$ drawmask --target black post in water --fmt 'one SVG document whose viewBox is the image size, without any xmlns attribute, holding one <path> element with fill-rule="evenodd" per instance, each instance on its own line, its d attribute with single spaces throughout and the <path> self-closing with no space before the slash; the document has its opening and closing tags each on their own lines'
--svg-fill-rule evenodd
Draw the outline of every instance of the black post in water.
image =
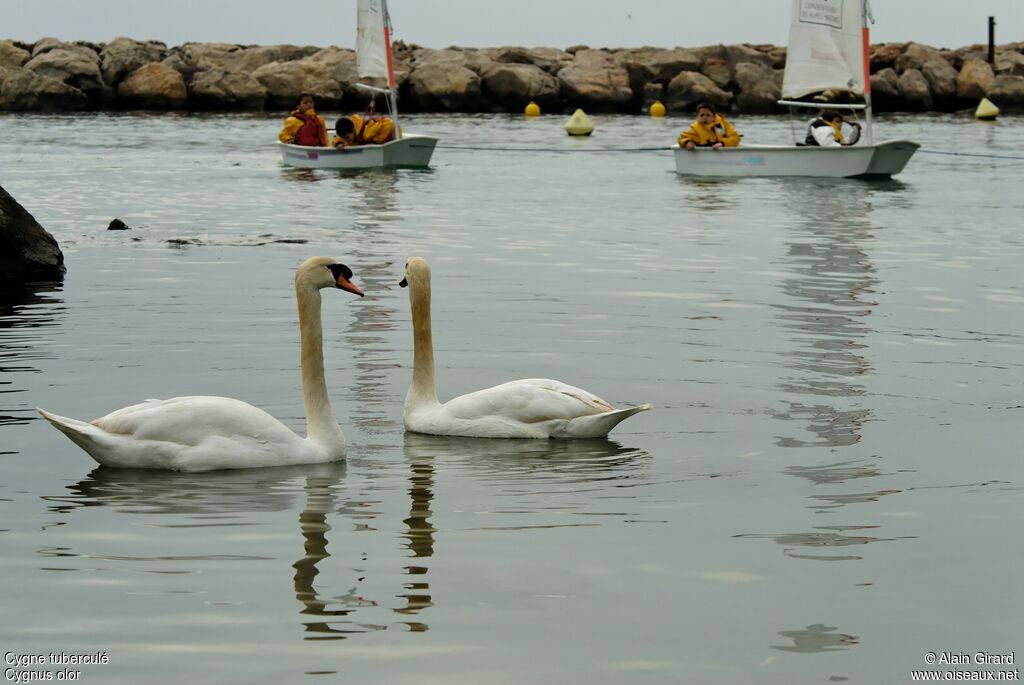
<svg viewBox="0 0 1024 685">
<path fill-rule="evenodd" d="M 993 15 L 988 18 L 988 62 L 994 65 L 995 59 L 995 19 Z"/>
</svg>

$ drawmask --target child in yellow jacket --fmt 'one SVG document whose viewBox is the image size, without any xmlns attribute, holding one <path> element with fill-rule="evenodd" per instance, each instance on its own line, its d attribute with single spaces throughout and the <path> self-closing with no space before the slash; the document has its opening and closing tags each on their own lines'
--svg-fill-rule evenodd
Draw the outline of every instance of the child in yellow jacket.
<svg viewBox="0 0 1024 685">
<path fill-rule="evenodd" d="M 335 127 L 336 134 L 332 140 L 332 145 L 338 149 L 352 145 L 381 144 L 394 140 L 394 122 L 391 118 L 374 116 L 365 118 L 357 114 L 339 118 Z"/>
<path fill-rule="evenodd" d="M 697 115 L 696 119 L 687 130 L 680 134 L 678 141 L 679 146 L 689 150 L 695 147 L 710 147 L 716 150 L 722 147 L 734 147 L 738 145 L 741 137 L 732 125 L 721 114 L 717 113 L 713 105 L 702 101 L 697 107 Z"/>
</svg>

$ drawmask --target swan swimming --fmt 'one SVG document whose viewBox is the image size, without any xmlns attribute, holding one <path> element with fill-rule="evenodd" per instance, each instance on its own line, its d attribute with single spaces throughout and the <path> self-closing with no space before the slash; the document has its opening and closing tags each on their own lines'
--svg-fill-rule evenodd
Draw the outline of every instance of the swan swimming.
<svg viewBox="0 0 1024 685">
<path fill-rule="evenodd" d="M 165 400 L 151 399 L 123 408 L 87 423 L 36 409 L 44 418 L 102 465 L 113 467 L 163 469 L 191 472 L 329 462 L 343 459 L 346 455 L 344 438 L 330 405 L 324 373 L 320 289 L 337 287 L 362 297 L 364 293 L 351 282 L 352 270 L 328 257 L 312 257 L 302 263 L 295 273 L 295 290 L 299 316 L 301 354 L 300 359 L 303 396 L 307 422 L 307 437 L 303 439 L 265 411 L 236 399 L 212 396 L 185 396 Z"/>
<path fill-rule="evenodd" d="M 438 402 L 435 383 L 430 308 L 431 301 L 430 266 L 422 257 L 411 257 L 406 264 L 405 276 L 398 285 L 409 288 L 414 340 L 413 378 L 404 403 L 404 424 L 408 431 L 438 435 L 491 438 L 589 438 L 604 437 L 619 423 L 632 415 L 652 408 L 651 404 L 618 409 L 588 391 L 551 379 L 521 379 L 457 397 L 443 404 Z"/>
</svg>

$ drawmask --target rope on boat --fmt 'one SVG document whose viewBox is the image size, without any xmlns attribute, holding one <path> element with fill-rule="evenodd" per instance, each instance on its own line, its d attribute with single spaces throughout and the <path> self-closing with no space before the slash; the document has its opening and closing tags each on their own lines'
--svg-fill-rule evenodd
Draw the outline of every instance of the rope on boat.
<svg viewBox="0 0 1024 685">
<path fill-rule="evenodd" d="M 578 152 L 599 153 L 607 153 L 611 152 L 626 153 L 659 151 L 669 151 L 673 148 L 667 146 L 628 148 L 595 148 L 587 149 L 583 148 L 577 149 L 549 148 L 509 147 L 471 146 L 440 145 L 435 146 L 439 149 L 474 151 L 530 152 L 574 153 Z"/>
<path fill-rule="evenodd" d="M 945 155 L 996 159 L 1019 160 L 1024 160 L 1024 156 L 1008 155 L 999 155 L 957 152 L 943 151 L 937 150 L 919 149 L 918 153 Z"/>
<path fill-rule="evenodd" d="M 576 149 L 554 148 L 476 146 L 445 145 L 440 144 L 435 147 L 439 149 L 469 151 L 531 152 L 566 153 L 629 153 L 652 152 L 665 152 L 670 151 L 674 148 L 664 146 L 654 147 L 619 148 L 580 148 Z M 1015 160 L 1024 160 L 1024 156 L 1012 155 L 998 155 L 923 149 L 919 149 L 917 153 L 981 158 Z M 414 145 L 412 147 L 422 147 Z"/>
</svg>

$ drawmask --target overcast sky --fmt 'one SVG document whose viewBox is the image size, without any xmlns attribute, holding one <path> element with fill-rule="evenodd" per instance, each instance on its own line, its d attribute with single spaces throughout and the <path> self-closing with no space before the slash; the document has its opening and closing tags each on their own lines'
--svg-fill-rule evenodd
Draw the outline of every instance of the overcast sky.
<svg viewBox="0 0 1024 685">
<path fill-rule="evenodd" d="M 790 6 L 789 0 L 727 0 L 720 2 L 682 0 L 388 0 L 397 38 L 429 47 L 492 47 L 504 45 L 566 47 L 582 43 L 595 47 L 676 46 L 693 47 L 710 44 L 739 42 L 786 44 Z M 104 42 L 121 35 L 139 39 L 156 39 L 175 46 L 187 41 L 210 42 L 354 46 L 355 0 L 74 0 L 0 0 L 0 37 L 32 42 L 46 36 Z M 872 42 L 917 40 L 939 48 L 987 42 L 987 16 L 997 17 L 996 43 L 1024 41 L 1024 0 L 872 0 L 876 23 L 872 29 Z"/>
</svg>

